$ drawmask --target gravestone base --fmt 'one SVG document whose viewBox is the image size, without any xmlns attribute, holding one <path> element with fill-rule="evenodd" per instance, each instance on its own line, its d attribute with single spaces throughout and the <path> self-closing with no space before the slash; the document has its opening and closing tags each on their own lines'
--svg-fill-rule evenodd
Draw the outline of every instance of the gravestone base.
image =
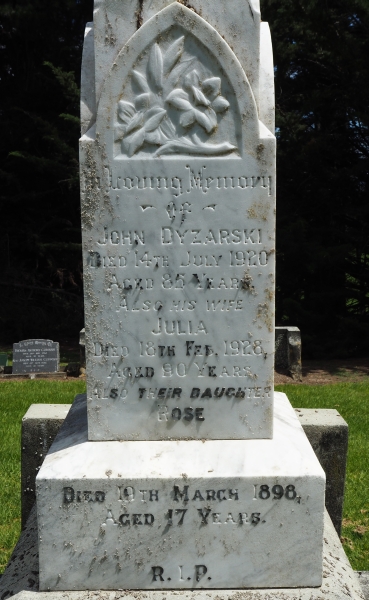
<svg viewBox="0 0 369 600">
<path fill-rule="evenodd" d="M 18 373 L 8 373 L 0 374 L 0 379 L 51 379 L 62 380 L 67 379 L 67 374 L 63 371 L 52 373 L 22 373 L 24 374 Z M 8 369 L 12 369 L 12 367 L 5 367 Z"/>
<path fill-rule="evenodd" d="M 366 583 L 368 578 L 367 572 L 359 573 L 360 579 L 352 569 L 328 514 L 325 510 L 323 553 L 323 564 L 324 576 L 322 586 L 313 588 L 309 587 L 294 589 L 280 588 L 276 589 L 239 590 L 235 589 L 219 590 L 146 591 L 141 593 L 139 597 L 146 600 L 271 600 L 339 600 L 364 600 L 363 594 L 360 582 Z M 34 508 L 31 513 L 25 529 L 22 534 L 5 571 L 0 580 L 0 597 L 4 600 L 78 600 L 138 600 L 138 592 L 131 592 L 124 589 L 113 591 L 97 590 L 93 591 L 39 592 L 39 570 L 36 509 Z"/>
<path fill-rule="evenodd" d="M 36 481 L 38 516 L 41 590 L 152 589 L 209 589 L 320 586 L 322 579 L 322 548 L 325 475 L 286 396 L 276 393 L 273 440 L 244 440 L 96 442 L 88 441 L 85 396 L 78 396 L 43 464 Z"/>
</svg>

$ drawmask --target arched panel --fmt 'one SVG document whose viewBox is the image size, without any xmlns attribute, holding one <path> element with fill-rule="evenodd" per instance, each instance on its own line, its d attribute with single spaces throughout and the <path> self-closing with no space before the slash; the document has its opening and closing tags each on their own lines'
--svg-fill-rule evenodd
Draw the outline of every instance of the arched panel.
<svg viewBox="0 0 369 600">
<path fill-rule="evenodd" d="M 130 157 L 191 156 L 206 156 L 243 155 L 247 153 L 254 153 L 259 140 L 259 126 L 256 106 L 253 94 L 245 73 L 231 49 L 214 28 L 192 11 L 176 2 L 161 11 L 142 26 L 121 50 L 105 81 L 99 104 L 97 118 L 97 134 L 101 133 L 107 155 L 112 159 L 122 159 Z"/>
</svg>

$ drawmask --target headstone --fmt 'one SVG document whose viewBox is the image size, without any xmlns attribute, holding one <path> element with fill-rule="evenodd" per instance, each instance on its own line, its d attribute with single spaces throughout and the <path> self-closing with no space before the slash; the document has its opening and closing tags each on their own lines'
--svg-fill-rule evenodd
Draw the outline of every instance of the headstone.
<svg viewBox="0 0 369 600">
<path fill-rule="evenodd" d="M 86 362 L 85 345 L 85 328 L 84 328 L 80 330 L 79 339 L 80 360 L 81 366 L 84 367 L 86 366 Z"/>
<path fill-rule="evenodd" d="M 274 275 L 275 137 L 259 120 L 253 89 L 240 63 L 224 38 L 195 12 L 174 1 L 142 26 L 115 58 L 101 91 L 95 129 L 81 138 L 82 231 L 85 261 L 87 377 L 90 439 L 225 439 L 272 438 L 274 319 Z M 227 16 L 223 31 L 234 40 L 234 21 Z M 224 11 L 224 3 L 211 3 L 212 10 Z M 95 55 L 96 70 L 105 63 L 100 55 Z M 250 22 L 248 3 L 244 5 L 246 24 Z M 258 40 L 260 18 L 257 14 L 255 27 Z M 209 9 L 209 1 L 202 1 L 203 10 Z M 103 33 L 97 29 L 95 40 Z M 258 43 L 251 54 L 258 52 Z"/>
<path fill-rule="evenodd" d="M 95 3 L 94 25 L 88 24 L 83 69 L 95 69 L 82 76 L 83 118 L 81 148 L 81 193 L 85 304 L 87 404 L 80 397 L 69 413 L 67 426 L 52 447 L 37 477 L 37 492 L 41 590 L 125 589 L 148 590 L 230 589 L 319 586 L 322 580 L 324 474 L 285 395 L 273 393 L 274 354 L 275 154 L 272 52 L 268 25 L 261 26 L 258 1 L 194 0 L 189 8 L 185 2 L 158 0 L 122 3 L 100 0 Z"/>
<path fill-rule="evenodd" d="M 6 353 L 0 353 L 0 367 L 4 367 L 8 365 L 8 354 Z"/>
<path fill-rule="evenodd" d="M 292 326 L 281 326 L 279 327 L 275 327 L 275 369 L 287 370 L 289 374 L 293 379 L 302 380 L 301 342 L 301 334 L 299 328 Z"/>
<path fill-rule="evenodd" d="M 22 341 L 13 345 L 13 374 L 36 373 L 53 373 L 58 371 L 59 367 L 59 343 L 43 339 L 31 339 Z"/>
</svg>

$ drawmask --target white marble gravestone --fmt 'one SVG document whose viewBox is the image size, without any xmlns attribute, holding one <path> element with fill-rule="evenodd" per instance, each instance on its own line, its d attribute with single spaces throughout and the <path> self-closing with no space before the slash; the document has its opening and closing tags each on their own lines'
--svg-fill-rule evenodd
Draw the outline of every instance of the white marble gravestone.
<svg viewBox="0 0 369 600">
<path fill-rule="evenodd" d="M 275 173 L 273 65 L 269 27 L 261 22 L 257 0 L 194 0 L 191 4 L 161 0 L 102 0 L 95 3 L 94 23 L 86 28 L 82 78 L 81 199 L 84 262 L 87 381 L 87 402 L 79 397 L 37 477 L 37 495 L 41 590 L 161 590 L 275 588 L 321 586 L 324 495 L 324 474 L 284 394 L 277 394 L 273 410 Z"/>
<path fill-rule="evenodd" d="M 256 60 L 252 87 L 241 64 L 225 39 L 197 13 L 174 1 L 151 17 L 119 51 L 108 71 L 106 64 L 108 54 L 95 57 L 97 79 L 101 80 L 101 69 L 106 73 L 98 103 L 96 123 L 81 139 L 82 218 L 84 255 L 89 436 L 91 440 L 200 439 L 272 438 L 274 307 L 275 138 L 259 118 L 256 103 L 259 67 Z M 273 70 L 269 59 L 262 72 Z M 95 31 L 95 44 L 101 33 Z M 235 31 L 232 21 L 228 33 Z"/>
</svg>

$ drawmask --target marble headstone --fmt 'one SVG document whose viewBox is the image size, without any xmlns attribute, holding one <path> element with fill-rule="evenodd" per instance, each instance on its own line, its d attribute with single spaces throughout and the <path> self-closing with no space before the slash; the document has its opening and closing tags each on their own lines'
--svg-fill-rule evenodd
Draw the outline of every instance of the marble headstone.
<svg viewBox="0 0 369 600">
<path fill-rule="evenodd" d="M 30 339 L 13 344 L 13 374 L 34 373 L 50 373 L 57 372 L 59 368 L 59 343 L 44 339 Z"/>
<path fill-rule="evenodd" d="M 81 99 L 82 135 L 80 142 L 82 226 L 84 269 L 87 399 L 78 398 L 36 478 L 41 590 L 162 590 L 276 588 L 320 586 L 322 581 L 324 474 L 285 395 L 273 392 L 274 341 L 275 161 L 273 63 L 269 28 L 261 22 L 258 0 L 191 0 L 191 4 L 166 0 L 100 0 L 95 3 L 94 24 L 88 24 L 85 37 Z"/>
<path fill-rule="evenodd" d="M 270 87 L 273 70 L 269 29 L 263 26 L 264 62 L 260 69 L 260 15 L 256 6 L 237 2 L 243 15 L 229 4 L 206 1 L 196 3 L 191 10 L 179 2 L 143 3 L 142 25 L 135 33 L 134 3 L 127 2 L 127 12 L 106 23 L 114 3 L 107 3 L 107 13 L 97 4 L 94 36 L 97 121 L 81 138 L 81 189 L 85 292 L 86 344 L 89 436 L 90 440 L 209 439 L 272 438 L 274 320 L 275 138 L 271 132 L 273 120 L 273 93 L 264 94 L 258 113 L 258 90 Z M 86 35 L 85 64 L 91 66 L 92 32 L 90 25 Z M 83 94 L 83 114 L 95 104 Z M 108 29 L 116 43 L 110 45 L 103 41 Z M 212 26 L 221 23 L 219 32 Z"/>
</svg>

